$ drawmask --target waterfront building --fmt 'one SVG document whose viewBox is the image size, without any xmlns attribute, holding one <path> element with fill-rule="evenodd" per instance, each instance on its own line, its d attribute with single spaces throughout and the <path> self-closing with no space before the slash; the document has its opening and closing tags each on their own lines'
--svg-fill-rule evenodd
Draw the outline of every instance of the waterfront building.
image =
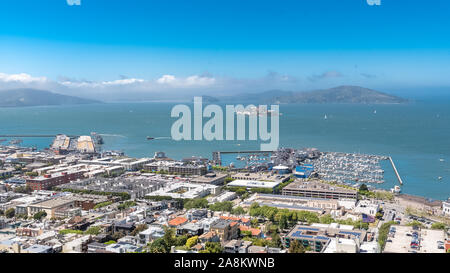
<svg viewBox="0 0 450 273">
<path fill-rule="evenodd" d="M 442 205 L 443 214 L 447 216 L 450 216 L 450 198 L 448 198 L 448 200 L 443 202 Z"/>
<path fill-rule="evenodd" d="M 309 197 L 316 198 L 339 199 L 343 198 L 358 199 L 358 193 L 356 190 L 348 189 L 332 185 L 315 180 L 296 180 L 296 181 L 288 185 L 282 189 L 282 195 L 297 196 Z"/>
</svg>

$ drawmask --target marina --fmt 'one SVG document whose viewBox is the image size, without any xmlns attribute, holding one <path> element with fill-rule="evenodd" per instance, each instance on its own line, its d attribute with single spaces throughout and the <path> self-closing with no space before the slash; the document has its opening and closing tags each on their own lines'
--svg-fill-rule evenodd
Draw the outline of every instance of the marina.
<svg viewBox="0 0 450 273">
<path fill-rule="evenodd" d="M 332 152 L 324 152 L 319 158 L 310 162 L 314 167 L 315 170 L 321 179 L 343 183 L 372 183 L 379 184 L 384 183 L 384 170 L 381 168 L 380 161 L 388 159 L 384 156 L 346 153 Z"/>
</svg>

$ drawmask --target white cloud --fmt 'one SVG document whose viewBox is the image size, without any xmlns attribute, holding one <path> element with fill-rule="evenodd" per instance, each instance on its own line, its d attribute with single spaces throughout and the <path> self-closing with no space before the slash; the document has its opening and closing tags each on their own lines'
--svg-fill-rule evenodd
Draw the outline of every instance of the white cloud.
<svg viewBox="0 0 450 273">
<path fill-rule="evenodd" d="M 110 81 L 95 82 L 89 81 L 85 81 L 67 80 L 59 82 L 61 84 L 65 86 L 72 87 L 94 87 L 92 88 L 99 87 L 120 86 L 126 85 L 130 85 L 138 83 L 143 83 L 146 81 L 142 79 L 130 78 L 125 78 L 127 79 L 122 79 Z"/>
<path fill-rule="evenodd" d="M 8 83 L 12 82 L 21 83 L 32 83 L 34 82 L 43 83 L 48 81 L 46 77 L 32 77 L 31 75 L 24 73 L 16 74 L 12 74 L 0 73 L 0 81 Z"/>
<path fill-rule="evenodd" d="M 155 81 L 159 84 L 165 85 L 169 85 L 173 87 L 185 87 L 206 86 L 210 86 L 215 84 L 216 83 L 216 79 L 212 77 L 208 76 L 203 76 L 195 75 L 184 78 L 177 78 L 173 75 L 164 75 Z"/>
<path fill-rule="evenodd" d="M 71 6 L 75 5 L 80 6 L 81 4 L 81 0 L 66 0 L 67 4 Z"/>
<path fill-rule="evenodd" d="M 175 82 L 176 80 L 175 76 L 171 75 L 163 75 L 161 78 L 157 79 L 157 83 L 162 84 L 170 84 Z"/>
</svg>

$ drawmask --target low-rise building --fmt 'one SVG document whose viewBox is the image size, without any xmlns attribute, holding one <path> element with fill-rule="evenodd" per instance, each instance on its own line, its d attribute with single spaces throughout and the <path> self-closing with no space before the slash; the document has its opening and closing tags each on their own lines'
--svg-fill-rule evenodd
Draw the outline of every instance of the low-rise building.
<svg viewBox="0 0 450 273">
<path fill-rule="evenodd" d="M 70 200 L 63 198 L 56 198 L 52 199 L 41 202 L 28 205 L 27 215 L 32 216 L 37 213 L 41 211 L 45 211 L 47 215 L 46 218 L 50 219 L 56 217 L 56 215 L 55 214 L 57 210 L 60 210 L 65 208 L 70 209 L 75 207 L 75 203 L 74 200 Z"/>
<path fill-rule="evenodd" d="M 442 205 L 442 210 L 444 215 L 449 216 L 450 216 L 450 197 L 448 200 L 443 202 Z"/>
<path fill-rule="evenodd" d="M 212 231 L 218 235 L 221 241 L 226 241 L 230 240 L 235 239 L 238 237 L 239 233 L 239 226 L 237 222 L 234 222 L 230 220 L 226 220 L 220 219 L 212 224 L 210 228 L 210 231 Z"/>
<path fill-rule="evenodd" d="M 340 187 L 332 185 L 315 180 L 309 180 L 297 179 L 296 181 L 288 185 L 282 189 L 282 195 L 296 196 L 311 197 L 316 198 L 339 199 L 343 198 L 358 199 L 358 192 L 355 190 Z"/>
<path fill-rule="evenodd" d="M 329 243 L 332 238 L 345 239 L 351 239 L 355 240 L 358 246 L 363 242 L 366 236 L 366 232 L 363 230 L 354 230 L 353 226 L 341 225 L 336 223 L 328 224 L 314 224 L 310 226 L 302 225 L 298 225 L 293 228 L 284 238 L 284 247 L 289 248 L 292 241 L 295 240 L 299 241 L 306 249 L 309 249 L 314 252 L 322 252 Z"/>
</svg>

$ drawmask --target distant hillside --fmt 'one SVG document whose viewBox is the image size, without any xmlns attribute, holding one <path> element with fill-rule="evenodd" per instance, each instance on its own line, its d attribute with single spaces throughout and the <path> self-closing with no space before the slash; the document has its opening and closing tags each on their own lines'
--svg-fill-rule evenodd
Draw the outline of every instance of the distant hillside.
<svg viewBox="0 0 450 273">
<path fill-rule="evenodd" d="M 297 92 L 291 95 L 285 96 L 278 96 L 273 98 L 271 102 L 284 103 L 340 103 L 365 104 L 386 104 L 405 103 L 408 101 L 402 98 L 366 88 L 355 86 L 340 86 L 334 88 L 305 92 Z"/>
<path fill-rule="evenodd" d="M 98 103 L 99 101 L 92 100 L 58 94 L 47 91 L 42 90 L 30 89 L 15 89 L 9 90 L 0 91 L 0 107 L 15 107 L 32 106 L 55 105 L 87 104 L 94 103 Z"/>
<path fill-rule="evenodd" d="M 333 88 L 304 92 L 295 92 L 279 90 L 272 90 L 259 93 L 248 93 L 240 94 L 233 96 L 213 97 L 208 97 L 208 100 L 216 102 L 217 101 L 224 102 L 262 104 L 277 103 L 316 103 L 320 104 L 335 103 L 368 104 L 395 104 L 408 102 L 408 100 L 402 98 L 377 91 L 357 86 L 341 86 Z"/>
</svg>

